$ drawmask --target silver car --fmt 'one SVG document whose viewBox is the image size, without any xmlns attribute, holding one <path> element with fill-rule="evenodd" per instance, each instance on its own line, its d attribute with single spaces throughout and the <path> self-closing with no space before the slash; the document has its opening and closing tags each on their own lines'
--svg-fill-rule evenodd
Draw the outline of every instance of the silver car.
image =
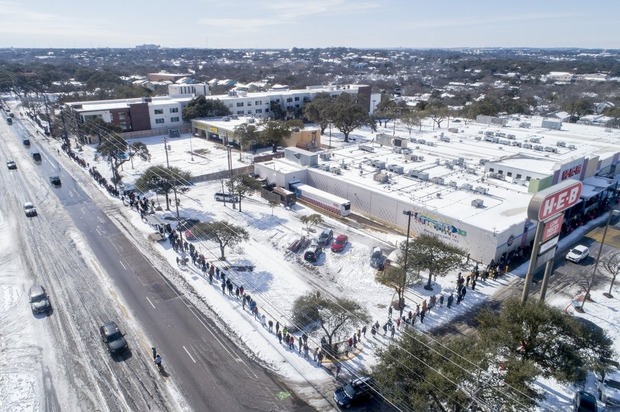
<svg viewBox="0 0 620 412">
<path fill-rule="evenodd" d="M 33 313 L 42 313 L 47 312 L 51 308 L 51 304 L 48 296 L 44 287 L 38 284 L 34 284 L 29 290 L 28 296 L 31 307 Z"/>
<path fill-rule="evenodd" d="M 620 407 L 620 371 L 614 370 L 603 375 L 603 377 L 597 381 L 597 387 L 599 399 L 604 402 L 607 408 L 612 407 Z"/>
</svg>

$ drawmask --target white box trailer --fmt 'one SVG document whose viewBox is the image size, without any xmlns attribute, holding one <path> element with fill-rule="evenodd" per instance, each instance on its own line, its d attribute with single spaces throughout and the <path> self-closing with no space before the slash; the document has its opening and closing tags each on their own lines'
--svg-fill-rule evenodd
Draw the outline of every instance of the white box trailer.
<svg viewBox="0 0 620 412">
<path fill-rule="evenodd" d="M 351 202 L 348 200 L 305 184 L 298 182 L 290 183 L 290 188 L 300 200 L 305 201 L 318 207 L 339 215 L 340 216 L 348 216 L 351 212 Z"/>
</svg>

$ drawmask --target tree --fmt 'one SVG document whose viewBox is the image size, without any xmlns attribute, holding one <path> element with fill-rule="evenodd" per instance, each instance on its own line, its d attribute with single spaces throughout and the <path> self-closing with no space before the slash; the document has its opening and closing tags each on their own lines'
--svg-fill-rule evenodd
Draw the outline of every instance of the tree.
<svg viewBox="0 0 620 412">
<path fill-rule="evenodd" d="M 316 320 L 324 332 L 328 342 L 329 348 L 333 350 L 334 338 L 343 338 L 356 330 L 359 325 L 368 323 L 371 319 L 366 310 L 353 300 L 342 298 L 331 299 L 322 297 L 318 292 L 311 292 L 296 299 L 294 306 L 298 310 L 303 309 L 303 313 L 294 312 L 293 317 L 301 322 L 310 322 Z"/>
<path fill-rule="evenodd" d="M 166 201 L 166 209 L 170 211 L 169 204 L 169 194 L 173 191 L 184 193 L 188 191 L 191 178 L 191 173 L 180 169 L 176 167 L 167 167 L 160 165 L 149 167 L 138 179 L 135 184 L 136 188 L 144 193 L 151 190 L 160 195 L 165 195 Z"/>
<path fill-rule="evenodd" d="M 270 200 L 268 204 L 272 211 L 272 215 L 273 217 L 273 212 L 274 208 L 278 207 L 280 203 L 280 202 L 274 200 Z"/>
<path fill-rule="evenodd" d="M 617 276 L 620 272 L 620 251 L 615 251 L 604 258 L 602 262 L 604 268 L 612 277 L 612 278 L 608 294 L 607 295 L 608 297 L 612 297 L 612 292 L 615 281 Z"/>
<path fill-rule="evenodd" d="M 84 123 L 81 127 L 82 131 L 87 134 L 99 137 L 99 140 L 104 135 L 115 133 L 120 133 L 122 130 L 117 126 L 109 122 L 105 122 L 101 117 L 96 117 Z"/>
<path fill-rule="evenodd" d="M 218 99 L 207 99 L 205 96 L 201 95 L 190 101 L 183 110 L 183 120 L 188 121 L 195 118 L 223 116 L 231 115 L 229 108 L 223 102 Z"/>
<path fill-rule="evenodd" d="M 325 130 L 328 126 L 330 122 L 330 116 L 331 108 L 334 99 L 327 93 L 318 93 L 314 99 L 303 106 L 303 115 L 308 120 L 319 125 L 321 134 L 324 134 Z"/>
<path fill-rule="evenodd" d="M 432 277 L 438 275 L 443 276 L 451 270 L 459 267 L 462 263 L 462 258 L 467 254 L 464 250 L 454 246 L 445 243 L 437 237 L 429 235 L 423 234 L 413 239 L 409 244 L 409 251 L 407 255 L 408 262 L 408 266 L 419 268 L 421 270 L 429 270 L 428 281 L 425 289 L 432 290 Z"/>
<path fill-rule="evenodd" d="M 409 132 L 411 136 L 413 128 L 417 126 L 421 130 L 422 125 L 422 121 L 424 117 L 423 113 L 417 110 L 411 110 L 406 112 L 400 117 L 400 121 L 403 123 Z"/>
<path fill-rule="evenodd" d="M 225 260 L 225 247 L 233 247 L 242 242 L 250 239 L 249 234 L 244 227 L 231 224 L 226 221 L 216 221 L 214 222 L 201 222 L 192 227 L 192 234 L 197 238 L 215 242 L 219 244 L 221 254 L 220 259 Z"/>
<path fill-rule="evenodd" d="M 141 142 L 134 142 L 130 144 L 120 135 L 114 133 L 110 134 L 102 134 L 96 151 L 110 162 L 111 162 L 113 174 L 112 180 L 116 185 L 121 179 L 119 169 L 122 165 L 136 156 L 145 161 L 150 161 L 151 157 L 147 146 Z"/>
<path fill-rule="evenodd" d="M 609 359 L 613 354 L 612 342 L 602 329 L 589 327 L 565 313 L 560 309 L 548 306 L 543 302 L 529 300 L 523 303 L 518 299 L 511 299 L 505 302 L 499 314 L 488 309 L 484 310 L 478 317 L 482 340 L 488 342 L 496 342 L 498 353 L 504 352 L 521 362 L 531 361 L 535 364 L 539 373 L 546 377 L 552 376 L 560 381 L 574 381 L 584 377 L 588 369 L 601 370 L 601 359 Z"/>
<path fill-rule="evenodd" d="M 260 135 L 257 128 L 254 124 L 246 123 L 237 126 L 234 130 L 234 136 L 240 146 L 239 157 L 241 160 L 241 154 L 244 147 L 255 142 L 259 139 Z"/>
<path fill-rule="evenodd" d="M 282 109 L 281 105 L 275 101 L 271 101 L 270 104 L 270 111 L 271 115 L 270 117 L 274 120 L 279 120 L 284 121 L 286 118 L 286 111 Z"/>
<path fill-rule="evenodd" d="M 229 181 L 228 185 L 230 192 L 236 194 L 239 198 L 239 211 L 242 211 L 241 203 L 243 198 L 248 196 L 260 190 L 261 186 L 260 182 L 253 177 L 245 174 L 242 174 L 233 176 Z"/>
<path fill-rule="evenodd" d="M 322 215 L 318 214 L 311 214 L 309 215 L 305 215 L 300 217 L 300 222 L 306 226 L 306 231 L 309 232 L 312 227 L 319 224 L 323 223 L 323 219 Z"/>
<path fill-rule="evenodd" d="M 441 123 L 448 117 L 449 113 L 448 109 L 439 101 L 435 101 L 427 105 L 425 110 L 433 121 L 434 125 L 437 125 L 437 128 L 441 128 Z"/>
<path fill-rule="evenodd" d="M 298 298 L 294 301 L 293 308 L 292 319 L 294 323 L 298 328 L 302 329 L 319 322 L 319 310 L 320 306 L 319 302 L 320 298 L 320 292 L 308 293 Z"/>
<path fill-rule="evenodd" d="M 374 123 L 368 114 L 368 110 L 358 101 L 357 96 L 347 93 L 343 93 L 335 99 L 332 108 L 332 122 L 337 129 L 344 134 L 344 141 L 349 142 L 349 134 L 358 127 L 367 126 L 374 128 Z"/>
<path fill-rule="evenodd" d="M 272 146 L 272 150 L 275 154 L 277 147 L 284 139 L 289 139 L 293 130 L 303 128 L 303 123 L 299 120 L 292 120 L 286 121 L 267 119 L 262 125 L 263 129 L 260 133 L 260 141 L 264 144 Z"/>
</svg>

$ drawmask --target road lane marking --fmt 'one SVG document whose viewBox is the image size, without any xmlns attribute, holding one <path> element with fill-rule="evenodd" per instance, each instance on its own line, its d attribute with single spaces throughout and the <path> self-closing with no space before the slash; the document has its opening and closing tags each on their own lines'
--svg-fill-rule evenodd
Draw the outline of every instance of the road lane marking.
<svg viewBox="0 0 620 412">
<path fill-rule="evenodd" d="M 123 263 L 123 262 L 119 260 L 119 262 L 124 269 L 127 270 L 127 268 Z"/>
<path fill-rule="evenodd" d="M 146 298 L 147 300 L 151 305 L 155 310 L 155 306 L 149 298 L 148 295 Z"/>
<path fill-rule="evenodd" d="M 182 346 L 185 351 L 193 362 L 196 363 L 196 361 L 189 352 L 186 348 L 185 346 Z"/>
<path fill-rule="evenodd" d="M 103 236 L 101 232 L 100 233 L 99 228 L 95 228 L 96 232 L 101 236 Z"/>
</svg>

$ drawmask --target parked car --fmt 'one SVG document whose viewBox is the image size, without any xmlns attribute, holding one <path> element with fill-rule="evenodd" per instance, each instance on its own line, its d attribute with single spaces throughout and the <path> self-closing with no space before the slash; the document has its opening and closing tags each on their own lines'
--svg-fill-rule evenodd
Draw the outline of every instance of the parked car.
<svg viewBox="0 0 620 412">
<path fill-rule="evenodd" d="M 348 241 L 348 236 L 343 234 L 339 235 L 338 235 L 332 244 L 331 247 L 332 252 L 341 252 L 345 248 Z"/>
<path fill-rule="evenodd" d="M 348 384 L 335 390 L 333 398 L 337 405 L 342 408 L 348 408 L 369 399 L 372 395 L 373 391 L 372 386 L 372 378 L 367 376 L 355 379 Z"/>
<path fill-rule="evenodd" d="M 597 388 L 599 399 L 605 403 L 606 408 L 616 407 L 620 407 L 620 370 L 616 370 L 603 374 L 602 378 L 597 381 Z"/>
<path fill-rule="evenodd" d="M 120 330 L 115 322 L 110 321 L 103 324 L 100 328 L 100 333 L 102 340 L 106 345 L 109 352 L 112 354 L 120 353 L 128 349 L 128 344 L 124 336 L 125 336 Z"/>
<path fill-rule="evenodd" d="M 584 391 L 577 391 L 573 399 L 573 412 L 597 412 L 597 402 L 595 396 L 588 392 Z"/>
<path fill-rule="evenodd" d="M 32 312 L 35 313 L 42 313 L 47 312 L 51 308 L 51 304 L 48 296 L 46 291 L 44 287 L 38 284 L 34 284 L 29 290 L 28 294 Z"/>
<path fill-rule="evenodd" d="M 30 145 L 31 144 L 29 139 L 23 139 L 22 142 L 24 146 L 29 147 Z"/>
<path fill-rule="evenodd" d="M 583 245 L 578 245 L 570 250 L 567 254 L 565 259 L 576 263 L 578 263 L 585 259 L 589 254 L 589 248 Z"/>
<path fill-rule="evenodd" d="M 52 186 L 56 187 L 60 187 L 61 185 L 61 180 L 59 176 L 50 176 L 49 179 Z"/>
<path fill-rule="evenodd" d="M 30 217 L 37 216 L 37 212 L 35 207 L 34 206 L 31 202 L 28 202 L 24 203 L 24 210 L 27 217 Z"/>
<path fill-rule="evenodd" d="M 316 263 L 319 259 L 323 251 L 321 246 L 317 246 L 313 247 L 312 244 L 306 251 L 304 254 L 304 259 L 309 262 L 314 263 Z"/>
<path fill-rule="evenodd" d="M 325 228 L 321 233 L 318 238 L 318 242 L 320 246 L 328 246 L 333 237 L 333 230 L 329 228 Z"/>
<path fill-rule="evenodd" d="M 9 161 L 7 161 L 7 167 L 9 170 L 13 170 L 17 169 L 17 166 L 15 162 L 11 160 Z"/>
<path fill-rule="evenodd" d="M 384 258 L 382 250 L 380 247 L 374 247 L 371 256 L 370 260 L 370 264 L 373 268 L 377 268 L 378 269 L 382 267 L 384 263 Z"/>
</svg>

